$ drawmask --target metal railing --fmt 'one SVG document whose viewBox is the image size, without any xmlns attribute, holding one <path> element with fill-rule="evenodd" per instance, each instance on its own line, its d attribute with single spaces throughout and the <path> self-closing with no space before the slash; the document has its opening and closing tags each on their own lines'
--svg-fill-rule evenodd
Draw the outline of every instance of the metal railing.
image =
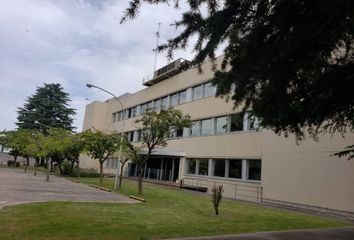
<svg viewBox="0 0 354 240">
<path fill-rule="evenodd" d="M 221 180 L 205 178 L 191 177 L 185 177 L 183 180 L 183 185 L 195 187 L 198 191 L 198 188 L 207 188 L 209 192 L 213 186 L 217 186 L 222 185 L 224 189 L 224 196 L 228 198 L 232 198 L 232 199 L 249 201 L 256 202 L 262 202 L 263 194 L 263 190 L 262 186 L 255 184 L 246 184 L 235 182 L 236 183 L 231 183 Z"/>
</svg>

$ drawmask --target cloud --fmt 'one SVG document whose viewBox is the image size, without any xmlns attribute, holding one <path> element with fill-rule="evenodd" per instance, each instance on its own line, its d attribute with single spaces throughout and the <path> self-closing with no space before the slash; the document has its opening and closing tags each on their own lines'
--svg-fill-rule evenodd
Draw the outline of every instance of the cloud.
<svg viewBox="0 0 354 240">
<path fill-rule="evenodd" d="M 61 83 L 65 91 L 69 92 L 72 100 L 71 106 L 77 110 L 74 123 L 78 130 L 82 130 L 82 125 L 85 106 L 88 102 L 85 97 L 92 101 L 110 98 L 106 94 L 85 87 L 86 83 L 96 84 L 117 94 L 136 91 L 142 89 L 142 78 L 153 71 L 154 54 L 152 50 L 155 46 L 155 34 L 158 22 L 161 22 L 161 42 L 176 34 L 175 29 L 168 25 L 180 17 L 180 12 L 168 6 L 144 6 L 138 18 L 123 24 L 119 23 L 122 14 L 127 5 L 127 1 L 65 0 L 1 0 L 0 5 L 0 65 L 0 128 L 13 129 L 15 125 L 17 115 L 16 110 L 24 104 L 26 98 L 35 93 L 36 88 L 44 83 Z M 191 58 L 191 52 L 178 52 L 177 57 Z M 162 53 L 158 58 L 158 66 L 162 66 L 167 60 Z"/>
</svg>

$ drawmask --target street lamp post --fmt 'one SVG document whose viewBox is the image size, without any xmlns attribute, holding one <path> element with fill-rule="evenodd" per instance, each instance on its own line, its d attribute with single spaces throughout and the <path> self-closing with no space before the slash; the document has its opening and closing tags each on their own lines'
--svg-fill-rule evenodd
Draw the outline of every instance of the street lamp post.
<svg viewBox="0 0 354 240">
<path fill-rule="evenodd" d="M 96 88 L 102 91 L 107 93 L 112 96 L 117 100 L 121 107 L 123 113 L 122 128 L 120 143 L 119 153 L 118 157 L 118 161 L 116 169 L 116 173 L 115 180 L 114 190 L 117 190 L 118 184 L 119 166 L 121 159 L 122 150 L 123 138 L 125 123 L 125 119 L 124 114 L 125 116 L 125 110 L 123 105 L 117 96 L 110 92 L 100 87 L 91 84 L 87 84 L 85 85 L 89 88 Z"/>
</svg>

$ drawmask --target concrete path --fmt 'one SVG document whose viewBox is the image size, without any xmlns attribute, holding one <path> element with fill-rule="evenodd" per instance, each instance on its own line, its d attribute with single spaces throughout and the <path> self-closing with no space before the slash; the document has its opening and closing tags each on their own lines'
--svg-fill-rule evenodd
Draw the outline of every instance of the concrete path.
<svg viewBox="0 0 354 240">
<path fill-rule="evenodd" d="M 56 201 L 94 202 L 109 202 L 130 203 L 134 203 L 138 202 L 125 196 L 115 193 L 108 192 L 93 188 L 87 185 L 73 182 L 65 179 L 53 176 L 50 176 L 50 182 L 45 182 L 45 173 L 38 172 L 37 176 L 33 176 L 33 172 L 28 173 L 24 173 L 22 169 L 0 168 L 0 208 L 7 205 L 12 205 L 24 203 Z"/>
<path fill-rule="evenodd" d="M 265 232 L 261 232 L 246 234 L 229 235 L 217 236 L 204 237 L 186 238 L 182 238 L 177 240 L 354 240 L 354 227 L 345 227 L 343 228 L 319 229 L 300 230 L 284 231 Z"/>
</svg>

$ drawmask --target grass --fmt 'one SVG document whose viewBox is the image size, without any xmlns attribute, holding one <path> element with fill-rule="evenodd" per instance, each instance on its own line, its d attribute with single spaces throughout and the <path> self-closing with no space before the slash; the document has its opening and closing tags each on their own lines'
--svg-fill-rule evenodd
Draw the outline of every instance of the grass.
<svg viewBox="0 0 354 240">
<path fill-rule="evenodd" d="M 32 239 L 48 239 L 52 240 L 81 239 L 89 240 L 94 239 L 155 239 L 228 234 L 275 230 L 283 230 L 313 228 L 342 227 L 349 223 L 299 213 L 262 207 L 257 205 L 242 203 L 224 199 L 220 208 L 220 216 L 214 216 L 210 196 L 195 194 L 178 190 L 163 188 L 148 184 L 144 184 L 144 198 L 148 201 L 145 203 L 131 204 L 95 203 L 52 202 L 20 205 L 3 208 L 0 212 L 0 240 L 15 239 L 27 240 Z M 125 180 L 121 192 L 126 195 L 137 195 L 137 183 Z M 113 179 L 106 179 L 101 186 L 113 189 Z M 83 183 L 100 185 L 98 179 L 82 179 Z"/>
</svg>

